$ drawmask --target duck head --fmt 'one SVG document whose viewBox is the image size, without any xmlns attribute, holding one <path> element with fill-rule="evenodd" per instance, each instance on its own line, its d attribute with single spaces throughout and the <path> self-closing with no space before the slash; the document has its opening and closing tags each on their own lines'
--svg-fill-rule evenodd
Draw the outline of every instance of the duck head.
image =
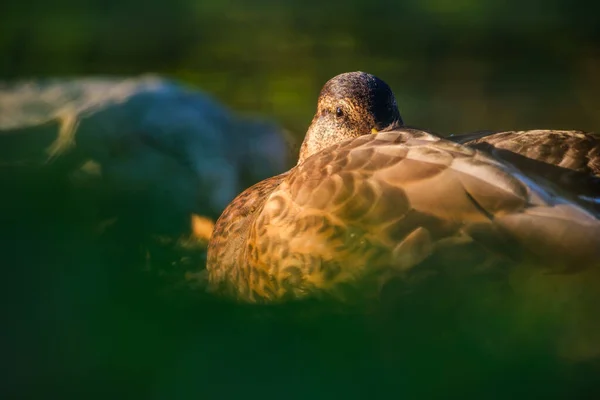
<svg viewBox="0 0 600 400">
<path fill-rule="evenodd" d="M 323 87 L 319 95 L 317 109 L 314 117 L 301 146 L 298 163 L 302 163 L 308 157 L 327 147 L 345 140 L 376 132 L 392 125 L 403 125 L 394 94 L 389 86 L 382 80 L 370 74 L 358 71 L 340 74 L 329 80 Z"/>
</svg>

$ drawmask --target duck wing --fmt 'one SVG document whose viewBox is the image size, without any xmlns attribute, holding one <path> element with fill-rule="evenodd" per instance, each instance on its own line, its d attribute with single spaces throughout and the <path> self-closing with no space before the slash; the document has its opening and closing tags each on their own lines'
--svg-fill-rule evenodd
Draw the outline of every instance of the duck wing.
<svg viewBox="0 0 600 400">
<path fill-rule="evenodd" d="M 513 131 L 497 132 L 485 131 L 469 134 L 450 136 L 449 140 L 477 148 L 481 147 L 486 150 L 491 147 L 506 150 L 529 158 L 574 171 L 600 176 L 600 137 L 592 133 L 573 130 L 530 130 L 526 131 Z"/>
<path fill-rule="evenodd" d="M 453 136 L 448 139 L 485 152 L 504 163 L 508 163 L 517 168 L 527 175 L 561 191 L 564 196 L 593 212 L 596 216 L 600 216 L 600 138 L 594 134 L 578 131 L 530 130 L 531 131 L 482 132 Z"/>
</svg>

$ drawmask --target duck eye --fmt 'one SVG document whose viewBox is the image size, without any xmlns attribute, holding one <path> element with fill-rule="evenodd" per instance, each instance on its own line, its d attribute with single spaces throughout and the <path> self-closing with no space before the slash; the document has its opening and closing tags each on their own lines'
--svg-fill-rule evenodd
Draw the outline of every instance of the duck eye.
<svg viewBox="0 0 600 400">
<path fill-rule="evenodd" d="M 339 107 L 337 107 L 336 110 L 336 116 L 339 117 L 343 116 L 343 112 L 341 108 Z"/>
</svg>

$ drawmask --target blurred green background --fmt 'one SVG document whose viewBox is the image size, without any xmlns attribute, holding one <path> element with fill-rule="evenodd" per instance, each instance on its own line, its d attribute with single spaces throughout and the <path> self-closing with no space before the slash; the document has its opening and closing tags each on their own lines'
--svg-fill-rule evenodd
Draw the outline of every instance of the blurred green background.
<svg viewBox="0 0 600 400">
<path fill-rule="evenodd" d="M 300 137 L 310 122 L 319 89 L 328 78 L 345 71 L 362 70 L 378 75 L 394 88 L 406 123 L 444 133 L 482 129 L 569 128 L 596 130 L 600 122 L 600 4 L 567 0 L 490 1 L 462 0 L 348 0 L 344 1 L 288 0 L 167 1 L 28 0 L 4 2 L 0 7 L 0 78 L 12 78 L 95 74 L 128 75 L 153 72 L 178 78 L 208 91 L 238 111 L 272 116 Z"/>
<path fill-rule="evenodd" d="M 86 203 L 55 182 L 33 181 L 33 185 L 75 200 L 55 209 L 49 199 L 29 195 L 22 212 L 3 226 L 10 273 L 2 290 L 9 340 L 0 341 L 0 353 L 4 355 L 0 371 L 0 392 L 35 393 L 28 397 L 127 398 L 400 398 L 400 392 L 424 399 L 450 392 L 464 398 L 584 398 L 588 387 L 597 391 L 598 360 L 589 371 L 553 358 L 554 337 L 584 347 L 594 339 L 582 339 L 593 311 L 571 312 L 583 302 L 593 308 L 598 291 L 591 282 L 585 291 L 575 284 L 563 286 L 563 294 L 547 281 L 534 292 L 535 280 L 523 280 L 531 297 L 514 296 L 513 302 L 484 286 L 464 302 L 478 309 L 468 318 L 452 309 L 436 312 L 437 297 L 425 295 L 406 305 L 408 315 L 393 328 L 377 329 L 360 322 L 332 319 L 312 325 L 249 321 L 240 310 L 210 303 L 179 308 L 154 297 L 155 281 L 146 282 L 132 265 L 141 265 L 135 226 L 99 242 L 81 234 L 70 205 Z M 396 92 L 405 123 L 444 133 L 491 129 L 559 128 L 597 130 L 600 124 L 600 3 L 579 3 L 569 0 L 498 1 L 454 0 L 348 0 L 344 1 L 290 0 L 156 1 L 112 0 L 11 0 L 0 3 L 0 80 L 63 76 L 160 74 L 176 78 L 208 92 L 238 112 L 269 116 L 301 138 L 313 115 L 319 90 L 332 75 L 357 69 L 373 73 L 388 82 Z M 453 330 L 471 326 L 477 339 Z M 508 342 L 497 350 L 493 339 Z"/>
</svg>

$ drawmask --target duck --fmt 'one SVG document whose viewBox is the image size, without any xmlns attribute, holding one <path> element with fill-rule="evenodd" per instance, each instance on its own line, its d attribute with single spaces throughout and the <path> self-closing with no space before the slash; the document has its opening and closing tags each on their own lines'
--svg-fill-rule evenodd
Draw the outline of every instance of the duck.
<svg viewBox="0 0 600 400">
<path fill-rule="evenodd" d="M 562 195 L 560 188 L 543 186 L 516 168 L 480 150 L 442 138 L 430 132 L 404 126 L 393 91 L 385 82 L 370 74 L 359 71 L 340 74 L 326 82 L 319 94 L 316 112 L 300 147 L 297 164 L 287 171 L 259 182 L 239 194 L 225 209 L 215 224 L 208 246 L 206 270 L 207 289 L 214 294 L 242 303 L 276 304 L 313 299 L 347 303 L 377 299 L 386 283 L 398 279 L 409 285 L 431 275 L 494 269 L 525 262 L 551 273 L 573 274 L 597 266 L 600 254 L 600 221 L 589 211 Z"/>
</svg>

